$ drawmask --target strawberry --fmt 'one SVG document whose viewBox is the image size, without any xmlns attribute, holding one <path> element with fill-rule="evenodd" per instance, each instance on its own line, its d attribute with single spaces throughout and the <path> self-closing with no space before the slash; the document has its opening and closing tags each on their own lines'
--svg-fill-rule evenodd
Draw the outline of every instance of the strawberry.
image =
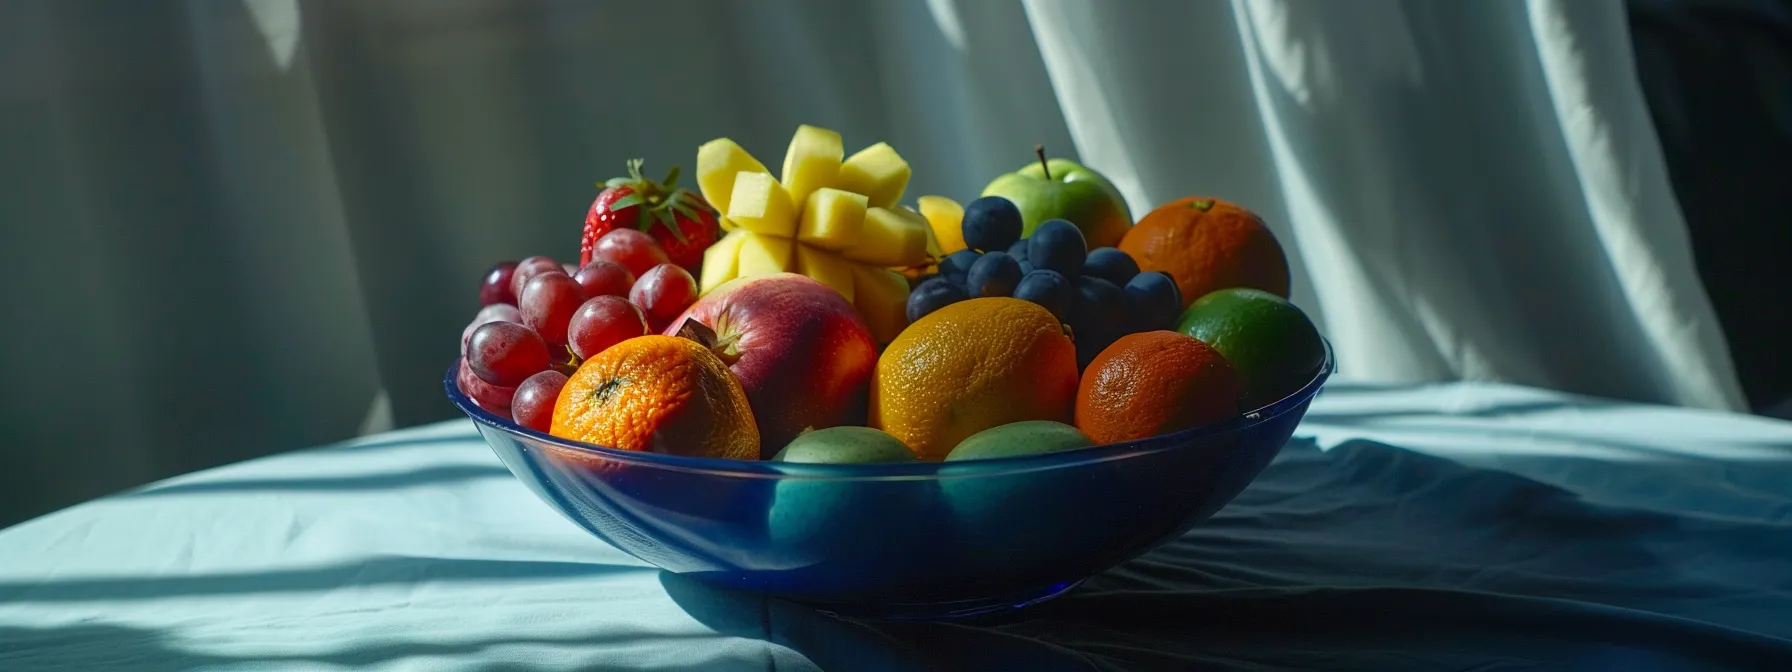
<svg viewBox="0 0 1792 672">
<path fill-rule="evenodd" d="M 689 190 L 676 188 L 680 168 L 674 167 L 662 183 L 642 177 L 643 159 L 632 159 L 627 162 L 628 175 L 607 181 L 587 212 L 580 247 L 580 266 L 590 263 L 593 249 L 598 239 L 608 232 L 621 228 L 635 228 L 655 238 L 673 262 L 695 274 L 701 267 L 703 251 L 719 239 L 720 233 L 717 213 L 701 196 Z"/>
</svg>

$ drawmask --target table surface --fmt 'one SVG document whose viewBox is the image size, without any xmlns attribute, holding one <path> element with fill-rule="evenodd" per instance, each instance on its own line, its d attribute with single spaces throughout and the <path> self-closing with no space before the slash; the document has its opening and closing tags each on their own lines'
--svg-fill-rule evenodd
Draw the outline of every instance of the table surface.
<svg viewBox="0 0 1792 672">
<path fill-rule="evenodd" d="M 466 421 L 448 422 L 196 473 L 81 505 L 0 531 L 0 670 L 326 669 L 449 670 L 700 669 L 716 670 L 1487 669 L 1792 669 L 1792 423 L 1735 415 L 1607 402 L 1501 385 L 1386 386 L 1338 382 L 1325 392 L 1278 460 L 1229 507 L 1179 540 L 1105 573 L 1018 622 L 994 625 L 872 623 L 843 620 L 752 594 L 722 592 L 658 571 L 583 533 L 536 500 L 504 470 Z"/>
</svg>

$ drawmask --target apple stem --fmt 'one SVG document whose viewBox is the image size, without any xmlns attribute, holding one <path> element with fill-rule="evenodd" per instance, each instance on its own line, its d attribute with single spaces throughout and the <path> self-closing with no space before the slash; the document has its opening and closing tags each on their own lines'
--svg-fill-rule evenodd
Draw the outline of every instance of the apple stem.
<svg viewBox="0 0 1792 672">
<path fill-rule="evenodd" d="M 1049 170 L 1049 166 L 1047 162 L 1043 144 L 1035 144 L 1035 152 L 1041 164 L 1044 175 L 1044 179 L 1048 181 L 1052 179 Z"/>
</svg>

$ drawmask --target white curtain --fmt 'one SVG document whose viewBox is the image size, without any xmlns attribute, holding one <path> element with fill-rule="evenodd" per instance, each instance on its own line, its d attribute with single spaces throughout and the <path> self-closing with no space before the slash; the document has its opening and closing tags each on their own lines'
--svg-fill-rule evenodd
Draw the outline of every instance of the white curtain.
<svg viewBox="0 0 1792 672">
<path fill-rule="evenodd" d="M 1196 192 L 1240 201 L 1263 213 L 1295 261 L 1295 299 L 1324 325 L 1347 377 L 1389 381 L 1500 380 L 1621 398 L 1712 408 L 1744 407 L 1720 330 L 1693 268 L 1685 230 L 1635 75 L 1620 1 L 1440 2 L 1421 0 L 949 0 L 905 1 L 268 0 L 159 2 L 15 0 L 0 4 L 0 258 L 12 274 L 0 343 L 7 392 L 0 469 L 27 476 L 27 488 L 0 489 L 0 521 L 192 468 L 345 437 L 371 427 L 451 417 L 439 387 L 486 264 L 542 252 L 569 260 L 594 186 L 637 156 L 660 168 L 691 163 L 697 144 L 724 135 L 774 159 L 799 122 L 837 128 L 852 146 L 888 139 L 916 168 L 912 191 L 971 199 L 991 177 L 1028 163 L 1035 142 L 1106 172 L 1136 212 Z"/>
</svg>

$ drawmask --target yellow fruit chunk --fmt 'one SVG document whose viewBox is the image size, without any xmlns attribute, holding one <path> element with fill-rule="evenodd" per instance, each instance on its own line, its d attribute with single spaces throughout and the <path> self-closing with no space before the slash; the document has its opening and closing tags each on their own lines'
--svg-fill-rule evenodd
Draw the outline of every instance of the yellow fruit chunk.
<svg viewBox="0 0 1792 672">
<path fill-rule="evenodd" d="M 823 249 L 836 251 L 851 246 L 859 237 L 867 208 L 867 198 L 861 194 L 830 188 L 821 188 L 811 194 L 803 208 L 797 234 L 798 241 Z"/>
<path fill-rule="evenodd" d="M 795 242 L 791 239 L 748 232 L 744 232 L 738 256 L 736 276 L 741 278 L 778 273 L 791 270 L 793 259 L 793 249 Z"/>
<path fill-rule="evenodd" d="M 796 234 L 797 218 L 795 202 L 783 187 L 767 173 L 739 172 L 736 177 L 727 214 L 740 228 L 756 233 L 786 238 L 792 237 Z"/>
<path fill-rule="evenodd" d="M 902 211 L 880 208 L 869 208 L 867 213 L 859 239 L 857 243 L 843 251 L 843 255 L 848 259 L 878 266 L 907 266 L 919 264 L 926 259 L 927 235 L 926 226 L 917 214 L 912 217 Z"/>
<path fill-rule="evenodd" d="M 853 270 L 855 307 L 866 323 L 875 342 L 881 345 L 891 342 L 907 326 L 906 305 L 910 290 L 908 281 L 897 272 L 865 265 L 854 265 Z"/>
<path fill-rule="evenodd" d="M 720 213 L 727 213 L 731 202 L 731 196 L 738 172 L 770 173 L 764 165 L 729 138 L 719 138 L 701 145 L 698 150 L 697 163 L 697 179 L 700 193 L 706 201 Z"/>
<path fill-rule="evenodd" d="M 939 249 L 939 256 L 948 255 L 967 248 L 962 233 L 962 222 L 964 211 L 963 206 L 947 197 L 928 195 L 917 199 L 920 214 L 927 220 Z"/>
<path fill-rule="evenodd" d="M 871 207 L 891 208 L 899 201 L 911 176 L 910 166 L 889 144 L 880 142 L 864 149 L 847 158 L 840 168 L 836 185 L 841 189 L 865 195 Z"/>
<path fill-rule="evenodd" d="M 857 265 L 847 261 L 836 254 L 807 245 L 797 244 L 796 249 L 797 272 L 809 277 L 838 291 L 850 304 L 854 299 L 854 288 L 853 269 Z"/>
<path fill-rule="evenodd" d="M 801 125 L 789 145 L 783 166 L 781 181 L 794 203 L 804 203 L 811 192 L 835 182 L 842 166 L 843 148 L 841 136 L 835 131 L 807 125 Z"/>
<path fill-rule="evenodd" d="M 738 276 L 738 259 L 745 237 L 750 234 L 744 231 L 735 231 L 724 236 L 704 251 L 700 282 L 700 294 L 706 294 L 717 286 Z"/>
</svg>

